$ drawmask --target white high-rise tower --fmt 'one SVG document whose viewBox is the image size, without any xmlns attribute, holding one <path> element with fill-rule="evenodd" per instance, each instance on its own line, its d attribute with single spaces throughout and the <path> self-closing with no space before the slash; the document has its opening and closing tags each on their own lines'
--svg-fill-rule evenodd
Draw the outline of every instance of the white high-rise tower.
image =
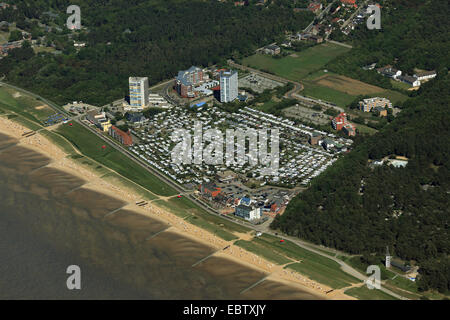
<svg viewBox="0 0 450 320">
<path fill-rule="evenodd" d="M 390 268 L 391 266 L 391 260 L 392 256 L 390 255 L 388 245 L 387 248 L 385 249 L 387 249 L 386 253 L 385 266 L 386 268 Z"/>
<path fill-rule="evenodd" d="M 238 98 L 238 72 L 236 71 L 230 70 L 228 71 L 222 71 L 220 74 L 220 102 L 225 103 L 233 101 Z"/>
<path fill-rule="evenodd" d="M 130 104 L 133 109 L 141 109 L 145 108 L 148 104 L 149 95 L 148 84 L 148 77 L 129 77 Z"/>
</svg>

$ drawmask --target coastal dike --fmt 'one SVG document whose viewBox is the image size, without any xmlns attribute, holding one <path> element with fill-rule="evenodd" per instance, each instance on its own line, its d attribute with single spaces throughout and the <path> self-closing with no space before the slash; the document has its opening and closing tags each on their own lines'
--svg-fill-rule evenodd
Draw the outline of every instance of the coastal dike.
<svg viewBox="0 0 450 320">
<path fill-rule="evenodd" d="M 99 174 L 82 166 L 71 158 L 61 149 L 38 132 L 31 135 L 27 134 L 30 130 L 13 121 L 0 116 L 0 170 L 4 184 L 8 186 L 8 191 L 0 199 L 9 209 L 4 218 L 20 221 L 28 233 L 46 242 L 60 252 L 69 252 L 80 261 L 102 271 L 109 277 L 140 292 L 140 296 L 157 299 L 355 299 L 338 290 L 333 290 L 281 265 L 277 265 L 240 247 L 190 223 L 149 201 L 143 206 L 138 205 L 143 199 L 127 187 L 112 184 L 101 178 Z M 249 234 L 234 233 L 239 239 L 248 240 L 253 237 Z"/>
</svg>

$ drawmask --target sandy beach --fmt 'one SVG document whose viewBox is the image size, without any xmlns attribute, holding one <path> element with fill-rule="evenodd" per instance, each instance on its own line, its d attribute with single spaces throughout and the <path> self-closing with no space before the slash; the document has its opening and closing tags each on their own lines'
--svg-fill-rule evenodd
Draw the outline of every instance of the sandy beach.
<svg viewBox="0 0 450 320">
<path fill-rule="evenodd" d="M 211 248 L 216 253 L 212 255 L 222 258 L 229 259 L 235 262 L 266 274 L 268 280 L 278 282 L 309 293 L 319 299 L 355 299 L 344 294 L 342 290 L 334 290 L 324 285 L 311 280 L 307 277 L 266 260 L 233 244 L 233 241 L 226 241 L 209 232 L 189 223 L 177 216 L 151 202 L 141 208 L 135 204 L 143 199 L 125 187 L 114 185 L 100 178 L 100 176 L 72 160 L 60 148 L 38 133 L 29 137 L 23 137 L 23 134 L 31 131 L 19 124 L 0 116 L 0 133 L 10 136 L 20 141 L 18 145 L 40 153 L 52 160 L 46 167 L 54 168 L 68 173 L 86 182 L 82 187 L 88 189 L 96 191 L 120 200 L 126 204 L 122 209 L 129 210 L 162 222 L 170 226 L 164 231 L 178 234 L 199 242 Z M 242 239 L 248 240 L 252 237 L 250 234 L 235 234 Z"/>
</svg>

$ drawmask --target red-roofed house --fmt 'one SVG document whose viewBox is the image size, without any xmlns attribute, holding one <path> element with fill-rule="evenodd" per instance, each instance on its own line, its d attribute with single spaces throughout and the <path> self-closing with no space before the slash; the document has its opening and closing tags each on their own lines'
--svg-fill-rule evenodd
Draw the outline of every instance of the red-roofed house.
<svg viewBox="0 0 450 320">
<path fill-rule="evenodd" d="M 131 146 L 133 143 L 130 131 L 126 132 L 123 131 L 114 126 L 111 126 L 109 129 L 109 134 L 115 139 L 116 139 L 120 142 L 126 146 Z"/>
<path fill-rule="evenodd" d="M 344 126 L 347 122 L 347 117 L 345 113 L 340 113 L 339 115 L 334 118 L 333 118 L 332 122 L 332 126 L 335 130 L 340 131 Z"/>
<path fill-rule="evenodd" d="M 311 2 L 308 7 L 308 10 L 314 13 L 316 13 L 322 9 L 322 5 L 321 3 Z"/>
</svg>

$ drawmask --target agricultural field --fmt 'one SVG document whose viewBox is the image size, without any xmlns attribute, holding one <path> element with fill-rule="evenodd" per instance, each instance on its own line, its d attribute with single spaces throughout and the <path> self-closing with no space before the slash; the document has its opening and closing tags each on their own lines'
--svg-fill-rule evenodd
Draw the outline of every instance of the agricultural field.
<svg viewBox="0 0 450 320">
<path fill-rule="evenodd" d="M 305 88 L 302 92 L 303 95 L 335 103 L 339 106 L 344 107 L 354 101 L 358 96 L 363 95 L 384 97 L 390 100 L 395 105 L 404 101 L 409 97 L 397 91 L 389 90 L 369 84 L 350 78 L 332 73 L 326 73 L 320 72 L 310 76 L 303 81 Z"/>
<path fill-rule="evenodd" d="M 268 55 L 261 54 L 257 54 L 243 59 L 242 64 L 254 68 L 267 71 L 290 80 L 298 81 L 304 79 L 307 75 L 320 69 L 326 64 L 336 57 L 349 51 L 351 49 L 329 43 L 325 43 L 307 49 L 301 52 L 285 57 L 278 59 L 272 57 Z"/>
</svg>

